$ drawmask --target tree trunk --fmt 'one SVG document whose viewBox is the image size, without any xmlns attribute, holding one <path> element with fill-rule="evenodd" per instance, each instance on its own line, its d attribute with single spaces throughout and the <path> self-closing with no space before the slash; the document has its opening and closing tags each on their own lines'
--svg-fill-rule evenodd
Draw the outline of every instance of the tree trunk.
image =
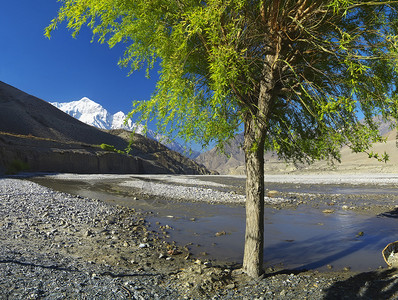
<svg viewBox="0 0 398 300">
<path fill-rule="evenodd" d="M 260 87 L 257 104 L 251 107 L 244 117 L 244 123 L 245 127 L 244 134 L 244 144 L 246 171 L 246 224 L 245 243 L 243 265 L 243 271 L 252 277 L 259 277 L 263 272 L 264 223 L 264 154 L 265 142 L 267 131 L 269 111 L 272 105 L 275 85 L 274 72 L 274 68 L 277 66 L 278 54 L 266 56 L 262 73 L 263 77 L 260 83 Z"/>
<path fill-rule="evenodd" d="M 246 224 L 245 243 L 243 265 L 243 271 L 252 277 L 259 277 L 263 272 L 263 259 L 264 237 L 264 149 L 265 131 L 260 124 L 256 124 L 255 120 L 251 118 L 251 121 L 245 122 L 244 146 L 245 150 L 246 172 Z"/>
</svg>

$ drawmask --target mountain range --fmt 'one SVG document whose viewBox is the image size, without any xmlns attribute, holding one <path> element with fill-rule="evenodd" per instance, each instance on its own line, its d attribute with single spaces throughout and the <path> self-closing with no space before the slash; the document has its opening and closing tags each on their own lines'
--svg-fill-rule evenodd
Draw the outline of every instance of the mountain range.
<svg viewBox="0 0 398 300">
<path fill-rule="evenodd" d="M 134 123 L 129 118 L 126 122 L 127 115 L 121 111 L 114 114 L 109 113 L 104 107 L 92 100 L 86 97 L 84 97 L 78 101 L 64 102 L 49 102 L 54 106 L 78 120 L 87 124 L 98 128 L 107 130 L 118 129 L 122 129 L 134 132 L 140 134 L 164 144 L 167 148 L 180 153 L 192 159 L 196 158 L 201 153 L 196 151 L 188 151 L 180 144 L 171 140 L 166 136 L 158 134 L 151 130 L 145 131 L 144 126 L 140 124 Z"/>
<path fill-rule="evenodd" d="M 166 147 L 158 142 L 138 134 L 134 135 L 130 155 L 124 152 L 132 136 L 130 132 L 122 129 L 106 131 L 86 124 L 74 118 L 47 102 L 0 81 L 0 173 L 10 173 L 23 170 L 34 172 L 102 173 L 161 174 L 209 174 L 208 170 L 203 166 Z"/>
</svg>

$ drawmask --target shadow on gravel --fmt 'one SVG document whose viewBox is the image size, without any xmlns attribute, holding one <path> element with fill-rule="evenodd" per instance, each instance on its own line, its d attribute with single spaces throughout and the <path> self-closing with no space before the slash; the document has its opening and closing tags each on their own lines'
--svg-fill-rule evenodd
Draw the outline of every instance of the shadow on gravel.
<svg viewBox="0 0 398 300">
<path fill-rule="evenodd" d="M 27 267 L 40 268 L 53 270 L 57 271 L 72 272 L 82 272 L 82 271 L 76 268 L 66 268 L 61 266 L 53 265 L 43 265 L 31 263 L 18 261 L 16 260 L 9 259 L 7 260 L 0 260 L 0 264 L 4 264 L 8 263 L 10 264 L 14 264 Z M 106 272 L 98 273 L 98 275 L 103 276 L 109 276 L 113 278 L 135 277 L 154 276 L 158 276 L 159 274 L 144 273 L 140 274 L 134 273 L 113 273 L 108 271 L 104 271 Z M 177 273 L 170 272 L 168 275 L 175 274 Z"/>
<path fill-rule="evenodd" d="M 284 269 L 279 271 L 268 273 L 264 273 L 261 277 L 261 279 L 265 279 L 276 276 L 277 275 L 291 275 L 291 274 L 295 275 L 299 275 L 299 274 L 307 272 L 309 270 L 302 269 L 300 270 Z"/>
<path fill-rule="evenodd" d="M 16 260 L 9 259 L 7 260 L 0 260 L 0 264 L 7 263 L 15 264 L 19 265 L 24 266 L 41 268 L 55 270 L 59 271 L 74 272 L 79 272 L 79 270 L 75 269 L 61 267 L 56 265 L 50 265 L 48 266 L 31 263 L 18 261 Z"/>
<path fill-rule="evenodd" d="M 376 271 L 360 273 L 346 280 L 337 282 L 325 291 L 325 300 L 344 299 L 397 299 L 398 293 L 398 278 L 397 269 L 390 269 L 382 271 Z"/>
</svg>

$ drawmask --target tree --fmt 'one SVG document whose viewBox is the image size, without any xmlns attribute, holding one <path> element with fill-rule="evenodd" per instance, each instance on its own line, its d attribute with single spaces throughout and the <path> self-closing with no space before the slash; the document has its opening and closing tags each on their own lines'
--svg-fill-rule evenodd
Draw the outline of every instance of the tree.
<svg viewBox="0 0 398 300">
<path fill-rule="evenodd" d="M 246 162 L 246 229 L 243 268 L 248 275 L 256 277 L 262 273 L 264 229 L 264 150 L 274 150 L 282 158 L 296 162 L 311 162 L 317 159 L 339 160 L 340 147 L 347 145 L 355 152 L 367 151 L 373 142 L 382 141 L 374 116 L 381 115 L 383 119 L 397 116 L 396 74 L 397 58 L 397 15 L 398 1 L 314 0 L 204 0 L 61 0 L 63 4 L 57 16 L 46 30 L 47 37 L 64 20 L 76 36 L 84 24 L 89 26 L 100 43 L 105 42 L 111 47 L 118 43 L 126 43 L 126 50 L 119 64 L 134 71 L 143 68 L 149 69 L 159 63 L 160 75 L 156 91 L 149 101 L 136 101 L 130 116 L 138 114 L 143 122 L 156 117 L 159 130 L 168 132 L 170 136 L 181 137 L 207 145 L 213 140 L 219 145 L 232 137 L 244 124 L 244 146 Z M 369 154 L 384 161 L 388 156 Z"/>
</svg>

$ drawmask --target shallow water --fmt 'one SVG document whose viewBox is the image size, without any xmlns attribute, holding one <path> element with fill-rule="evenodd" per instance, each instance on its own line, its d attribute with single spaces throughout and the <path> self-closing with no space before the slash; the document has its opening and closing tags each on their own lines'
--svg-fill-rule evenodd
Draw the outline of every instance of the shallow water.
<svg viewBox="0 0 398 300">
<path fill-rule="evenodd" d="M 296 209 L 285 209 L 281 210 L 266 208 L 265 213 L 265 236 L 264 259 L 266 266 L 276 266 L 291 269 L 317 269 L 324 270 L 331 266 L 337 271 L 347 266 L 356 271 L 365 271 L 386 265 L 381 256 L 382 249 L 390 242 L 398 240 L 398 220 L 390 215 L 371 217 L 344 210 L 337 210 L 332 214 L 324 214 L 320 210 L 302 204 Z M 124 193 L 109 192 L 109 186 L 117 183 L 117 180 L 92 180 L 87 181 L 59 180 L 42 177 L 31 180 L 56 190 L 102 200 L 109 203 L 123 205 L 155 213 L 147 218 L 151 223 L 152 229 L 157 230 L 156 222 L 171 226 L 173 230 L 168 230 L 170 238 L 182 246 L 191 243 L 190 249 L 193 254 L 204 259 L 217 259 L 230 262 L 241 262 L 243 253 L 245 217 L 244 206 L 213 205 L 202 203 L 176 203 L 165 200 L 156 199 L 146 200 L 135 200 Z M 358 185 L 352 188 L 345 186 L 339 191 L 360 193 Z M 325 190 L 335 190 L 340 188 L 329 186 Z M 278 189 L 283 191 L 283 184 L 277 184 Z M 216 236 L 216 232 L 225 232 L 225 235 Z M 292 185 L 286 184 L 285 190 L 291 189 Z M 321 191 L 319 184 L 315 189 Z M 304 192 L 308 190 L 301 186 Z"/>
</svg>

